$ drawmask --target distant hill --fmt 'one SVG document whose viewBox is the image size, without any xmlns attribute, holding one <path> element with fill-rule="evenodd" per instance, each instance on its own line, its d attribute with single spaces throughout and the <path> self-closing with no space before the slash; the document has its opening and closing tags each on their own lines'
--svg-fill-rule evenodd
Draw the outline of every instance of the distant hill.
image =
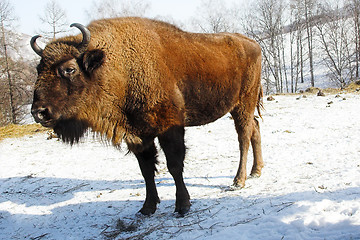
<svg viewBox="0 0 360 240">
<path fill-rule="evenodd" d="M 40 57 L 36 55 L 32 49 L 30 45 L 30 40 L 32 36 L 26 34 L 20 33 L 12 33 L 13 35 L 13 42 L 9 48 L 8 49 L 9 56 L 14 60 L 16 61 L 21 59 L 21 58 L 26 61 L 28 60 L 31 61 L 39 58 Z M 41 46 L 45 45 L 45 43 L 44 39 L 38 39 L 37 43 Z"/>
</svg>

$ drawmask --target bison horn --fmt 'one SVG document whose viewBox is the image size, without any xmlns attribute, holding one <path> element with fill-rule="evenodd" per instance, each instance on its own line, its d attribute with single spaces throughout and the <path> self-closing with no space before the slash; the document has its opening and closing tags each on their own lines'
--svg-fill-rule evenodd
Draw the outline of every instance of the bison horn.
<svg viewBox="0 0 360 240">
<path fill-rule="evenodd" d="M 89 44 L 90 40 L 90 32 L 86 27 L 81 24 L 77 23 L 74 23 L 69 26 L 71 27 L 75 27 L 79 29 L 82 33 L 83 37 L 83 39 L 78 48 L 81 53 L 85 51 L 87 48 Z"/>
<path fill-rule="evenodd" d="M 37 36 L 33 36 L 30 41 L 30 44 L 32 48 L 35 52 L 36 53 L 40 56 L 42 56 L 43 51 L 44 50 L 40 48 L 36 42 L 37 38 L 41 37 L 41 35 L 35 35 Z"/>
</svg>

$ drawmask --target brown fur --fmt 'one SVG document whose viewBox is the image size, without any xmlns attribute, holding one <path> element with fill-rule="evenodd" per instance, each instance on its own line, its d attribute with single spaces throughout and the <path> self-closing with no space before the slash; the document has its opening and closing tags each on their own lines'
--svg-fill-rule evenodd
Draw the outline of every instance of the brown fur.
<svg viewBox="0 0 360 240">
<path fill-rule="evenodd" d="M 47 121 L 44 125 L 55 128 L 65 141 L 72 143 L 77 141 L 88 127 L 105 136 L 115 145 L 119 145 L 123 139 L 131 151 L 135 153 L 143 170 L 141 162 L 145 155 L 154 156 L 153 139 L 157 137 L 161 139 L 178 139 L 182 145 L 183 132 L 181 128 L 206 124 L 216 120 L 228 112 L 232 114 L 239 137 L 241 156 L 239 169 L 234 181 L 235 185 L 243 187 L 246 179 L 246 159 L 250 141 L 254 149 L 254 164 L 251 175 L 260 176 L 263 165 L 262 159 L 259 126 L 254 117 L 255 107 L 260 112 L 262 93 L 260 80 L 261 68 L 261 50 L 256 42 L 240 34 L 221 33 L 217 34 L 199 34 L 185 32 L 167 23 L 141 18 L 119 18 L 94 21 L 87 27 L 91 33 L 91 40 L 86 52 L 82 54 L 76 48 L 81 39 L 81 35 L 62 38 L 47 45 L 43 52 L 42 59 L 38 67 L 39 76 L 35 88 L 33 109 L 46 108 L 44 116 Z M 177 210 L 184 211 L 190 206 L 186 196 L 187 192 L 182 183 L 182 163 L 180 175 L 175 170 L 171 171 L 177 184 Z M 148 207 L 153 212 L 154 202 L 158 202 L 157 194 L 152 196 L 155 187 L 147 182 L 147 190 L 152 189 L 148 195 L 143 210 Z M 74 62 L 78 64 L 76 74 L 66 73 L 66 66 L 71 66 Z M 74 134 L 74 129 L 69 132 L 65 126 L 81 126 Z M 144 169 L 143 174 L 146 180 L 153 178 L 152 173 L 147 173 Z M 162 144 L 162 148 L 173 148 L 164 140 Z M 169 149 L 167 160 L 174 157 Z M 178 150 L 184 153 L 185 147 Z"/>
</svg>

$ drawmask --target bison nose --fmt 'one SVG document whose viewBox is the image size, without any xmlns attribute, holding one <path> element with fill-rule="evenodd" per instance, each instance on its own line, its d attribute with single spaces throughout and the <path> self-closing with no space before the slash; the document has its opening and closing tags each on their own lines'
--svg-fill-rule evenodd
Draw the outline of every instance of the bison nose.
<svg viewBox="0 0 360 240">
<path fill-rule="evenodd" d="M 31 110 L 31 114 L 32 114 L 36 122 L 39 123 L 43 124 L 51 120 L 51 116 L 48 108 L 39 108 L 37 109 L 33 109 Z"/>
</svg>

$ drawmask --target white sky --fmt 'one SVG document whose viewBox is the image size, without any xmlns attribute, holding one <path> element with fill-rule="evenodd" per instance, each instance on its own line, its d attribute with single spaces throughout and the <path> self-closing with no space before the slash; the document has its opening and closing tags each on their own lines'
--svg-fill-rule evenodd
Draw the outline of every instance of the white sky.
<svg viewBox="0 0 360 240">
<path fill-rule="evenodd" d="M 10 4 L 14 6 L 14 13 L 19 19 L 18 24 L 20 32 L 30 35 L 38 34 L 42 24 L 38 17 L 43 14 L 45 6 L 49 0 L 10 0 Z M 185 23 L 191 16 L 195 16 L 197 7 L 201 4 L 201 0 L 149 0 L 151 6 L 148 17 L 154 17 L 159 15 L 166 16 L 170 16 L 175 20 L 179 20 Z M 89 21 L 86 15 L 85 10 L 89 9 L 92 6 L 93 0 L 58 0 L 58 3 L 66 12 L 69 23 L 78 22 L 87 25 Z M 237 2 L 241 0 L 221 0 L 225 2 Z"/>
</svg>

